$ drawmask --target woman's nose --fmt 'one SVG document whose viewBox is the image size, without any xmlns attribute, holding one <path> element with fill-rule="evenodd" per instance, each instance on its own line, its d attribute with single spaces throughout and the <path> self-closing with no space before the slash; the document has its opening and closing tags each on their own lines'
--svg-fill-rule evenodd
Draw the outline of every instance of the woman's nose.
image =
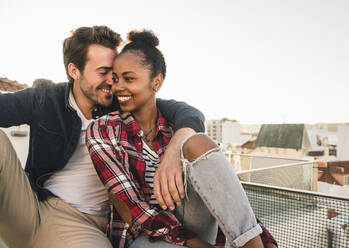
<svg viewBox="0 0 349 248">
<path fill-rule="evenodd" d="M 121 80 L 114 80 L 114 82 L 112 86 L 112 89 L 113 93 L 119 92 L 125 89 L 124 85 L 125 87 L 125 85 L 123 81 Z"/>
</svg>

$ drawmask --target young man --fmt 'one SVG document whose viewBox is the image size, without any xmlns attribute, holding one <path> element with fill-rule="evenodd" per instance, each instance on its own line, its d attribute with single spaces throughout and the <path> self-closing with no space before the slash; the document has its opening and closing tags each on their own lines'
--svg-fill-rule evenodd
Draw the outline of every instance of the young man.
<svg viewBox="0 0 349 248">
<path fill-rule="evenodd" d="M 28 158 L 24 172 L 14 150 L 5 134 L 0 131 L 0 238 L 10 247 L 49 247 L 53 248 L 70 247 L 112 247 L 105 234 L 109 214 L 107 193 L 96 174 L 85 145 L 85 131 L 90 121 L 120 107 L 111 92 L 112 80 L 112 64 L 116 54 L 116 50 L 121 40 L 119 35 L 105 26 L 81 27 L 63 42 L 64 63 L 69 83 L 54 84 L 46 80 L 37 81 L 33 87 L 11 94 L 0 95 L 0 127 L 6 127 L 24 124 L 30 125 L 30 142 Z M 158 106 L 165 117 L 173 123 L 177 137 L 169 147 L 162 165 L 164 169 L 169 168 L 170 161 L 179 165 L 179 149 L 182 135 L 190 130 L 204 131 L 204 117 L 199 111 L 183 103 L 172 101 L 157 100 Z M 172 170 L 167 174 L 170 182 L 176 173 Z M 177 158 L 174 162 L 172 158 Z"/>
</svg>

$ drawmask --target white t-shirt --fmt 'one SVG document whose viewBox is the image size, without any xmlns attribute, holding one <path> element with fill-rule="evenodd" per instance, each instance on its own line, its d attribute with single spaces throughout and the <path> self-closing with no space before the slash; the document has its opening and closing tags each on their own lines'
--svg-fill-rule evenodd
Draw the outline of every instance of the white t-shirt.
<svg viewBox="0 0 349 248">
<path fill-rule="evenodd" d="M 93 120 L 87 120 L 78 107 L 71 90 L 69 97 L 69 103 L 76 111 L 82 122 L 82 128 L 79 142 L 72 156 L 65 167 L 61 170 L 55 173 L 44 183 L 44 187 L 60 198 L 65 202 L 71 205 L 83 213 L 99 216 L 107 216 L 109 211 L 108 196 L 107 191 L 101 182 L 95 170 L 85 143 L 85 139 L 86 129 Z"/>
</svg>

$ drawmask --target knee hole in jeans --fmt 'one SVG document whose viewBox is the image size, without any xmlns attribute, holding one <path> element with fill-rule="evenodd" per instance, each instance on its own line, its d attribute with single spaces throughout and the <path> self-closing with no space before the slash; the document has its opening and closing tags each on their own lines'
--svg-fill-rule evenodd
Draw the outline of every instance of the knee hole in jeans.
<svg viewBox="0 0 349 248">
<path fill-rule="evenodd" d="M 190 162 L 194 161 L 196 159 L 202 155 L 213 149 L 218 148 L 217 144 L 205 134 L 198 134 L 190 137 L 183 145 L 183 152 L 184 158 L 185 158 Z"/>
</svg>

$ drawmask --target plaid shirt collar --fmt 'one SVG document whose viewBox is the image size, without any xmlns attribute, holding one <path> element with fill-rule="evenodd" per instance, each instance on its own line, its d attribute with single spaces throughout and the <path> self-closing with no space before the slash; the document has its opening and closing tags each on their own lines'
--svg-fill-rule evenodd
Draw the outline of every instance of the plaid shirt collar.
<svg viewBox="0 0 349 248">
<path fill-rule="evenodd" d="M 130 112 L 120 112 L 120 117 L 124 120 L 125 128 L 126 132 L 127 132 L 129 137 L 140 136 L 140 134 L 142 130 Z M 159 110 L 157 110 L 157 115 L 156 132 L 155 137 L 157 137 L 160 133 L 166 137 L 170 139 L 172 136 L 172 130 L 169 123 L 167 122 Z"/>
</svg>

